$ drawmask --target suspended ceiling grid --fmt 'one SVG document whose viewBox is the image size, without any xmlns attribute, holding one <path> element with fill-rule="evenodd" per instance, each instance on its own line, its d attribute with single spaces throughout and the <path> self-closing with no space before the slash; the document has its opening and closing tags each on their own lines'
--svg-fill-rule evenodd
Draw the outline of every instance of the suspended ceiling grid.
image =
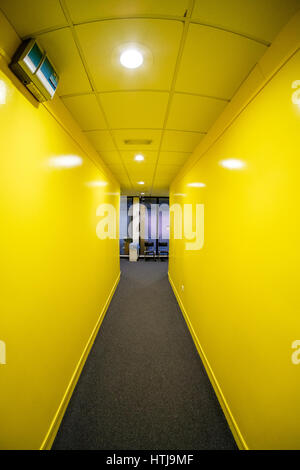
<svg viewBox="0 0 300 470">
<path fill-rule="evenodd" d="M 300 7 L 300 0 L 139 0 L 42 0 L 0 0 L 0 7 L 21 38 L 36 37 L 49 54 L 60 75 L 59 95 L 93 145 L 120 182 L 123 194 L 137 194 L 142 191 L 154 195 L 166 195 L 171 181 L 187 159 L 283 26 Z M 122 49 L 134 43 L 144 54 L 144 63 L 139 69 L 130 70 L 122 67 L 119 60 Z M 142 162 L 134 162 L 134 156 L 141 152 L 146 159 Z"/>
</svg>

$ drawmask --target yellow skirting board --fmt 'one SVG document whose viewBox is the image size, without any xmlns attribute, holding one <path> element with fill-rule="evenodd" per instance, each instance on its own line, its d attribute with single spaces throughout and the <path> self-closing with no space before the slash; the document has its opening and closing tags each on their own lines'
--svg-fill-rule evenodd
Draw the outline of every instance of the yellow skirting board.
<svg viewBox="0 0 300 470">
<path fill-rule="evenodd" d="M 223 411 L 229 426 L 236 442 L 240 450 L 249 450 L 249 449 L 231 412 L 225 397 L 224 396 L 217 380 L 211 367 L 205 354 L 191 322 L 178 293 L 172 280 L 170 273 L 168 273 L 169 281 L 181 310 L 188 327 L 191 334 L 196 347 L 207 373 Z"/>
<path fill-rule="evenodd" d="M 55 438 L 73 392 L 80 376 L 82 370 L 88 357 L 90 351 L 93 345 L 109 305 L 117 286 L 120 279 L 121 272 L 119 273 L 103 309 L 102 310 L 95 326 L 83 352 L 73 374 L 59 407 L 52 422 L 45 438 L 41 446 L 40 450 L 50 450 Z"/>
</svg>

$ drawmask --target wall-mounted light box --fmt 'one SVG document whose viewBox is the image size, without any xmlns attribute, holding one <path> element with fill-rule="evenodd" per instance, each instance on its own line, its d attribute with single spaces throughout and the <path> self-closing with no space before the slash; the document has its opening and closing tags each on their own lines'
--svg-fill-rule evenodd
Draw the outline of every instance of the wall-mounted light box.
<svg viewBox="0 0 300 470">
<path fill-rule="evenodd" d="M 15 74 L 28 89 L 39 102 L 46 101 L 52 99 L 56 91 L 59 79 L 58 75 L 52 63 L 46 54 L 38 44 L 35 39 L 28 39 L 23 42 L 17 50 L 12 59 L 10 66 L 11 69 Z"/>
</svg>

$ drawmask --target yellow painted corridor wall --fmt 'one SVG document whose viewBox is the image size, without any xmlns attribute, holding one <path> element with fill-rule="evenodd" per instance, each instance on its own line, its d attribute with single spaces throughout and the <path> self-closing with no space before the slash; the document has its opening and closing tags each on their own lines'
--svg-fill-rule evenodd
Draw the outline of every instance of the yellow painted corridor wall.
<svg viewBox="0 0 300 470">
<path fill-rule="evenodd" d="M 169 275 L 175 291 L 211 378 L 240 446 L 252 449 L 300 449 L 300 366 L 292 363 L 292 342 L 300 338 L 300 314 L 299 279 L 300 253 L 299 247 L 300 167 L 300 75 L 299 22 L 299 15 L 277 40 L 245 83 L 239 97 L 241 110 L 246 96 L 262 83 L 260 91 L 239 114 L 236 106 L 234 119 L 230 122 L 228 109 L 223 118 L 223 130 L 216 125 L 192 157 L 190 162 L 173 183 L 171 189 L 171 204 L 192 204 L 195 212 L 195 204 L 204 204 L 204 247 L 197 251 L 186 251 L 186 240 L 171 240 Z M 220 162 L 229 159 L 239 160 L 243 166 L 236 170 L 224 168 Z M 277 72 L 272 76 L 271 69 Z"/>
<path fill-rule="evenodd" d="M 100 317 L 106 307 L 119 276 L 119 251 L 118 240 L 99 240 L 96 235 L 97 218 L 96 209 L 102 203 L 112 203 L 119 213 L 119 185 L 101 163 L 96 153 L 89 145 L 58 98 L 47 108 L 35 102 L 8 70 L 5 60 L 0 60 L 0 215 L 1 219 L 0 238 L 1 287 L 0 300 L 0 340 L 6 344 L 7 364 L 0 366 L 0 449 L 34 449 L 50 446 L 56 430 L 55 426 L 48 432 L 82 356 Z M 0 50 L 9 52 L 10 38 L 2 33 L 9 32 L 9 26 L 0 17 Z M 80 166 L 70 168 L 58 168 L 56 159 L 66 156 L 82 159 Z"/>
</svg>

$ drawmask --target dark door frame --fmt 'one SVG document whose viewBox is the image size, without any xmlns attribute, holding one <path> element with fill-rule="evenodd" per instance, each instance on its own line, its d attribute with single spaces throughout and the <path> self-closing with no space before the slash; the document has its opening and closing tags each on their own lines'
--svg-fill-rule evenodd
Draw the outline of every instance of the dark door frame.
<svg viewBox="0 0 300 470">
<path fill-rule="evenodd" d="M 139 196 L 139 204 L 148 199 L 155 200 L 155 204 L 159 205 L 159 200 L 162 199 L 166 199 L 169 206 L 169 197 L 167 196 L 153 197 L 155 196 Z M 156 256 L 158 256 L 158 245 L 159 237 L 158 239 L 159 232 L 158 234 L 159 228 L 159 212 L 158 210 L 157 217 L 157 230 L 156 234 L 157 236 L 156 240 L 157 240 L 155 252 Z M 141 247 L 141 238 L 139 235 L 139 246 Z M 140 221 L 139 223 L 139 233 L 140 235 Z M 140 211 L 139 213 L 139 221 L 140 219 Z M 140 253 L 140 256 L 144 256 L 144 255 Z"/>
</svg>

